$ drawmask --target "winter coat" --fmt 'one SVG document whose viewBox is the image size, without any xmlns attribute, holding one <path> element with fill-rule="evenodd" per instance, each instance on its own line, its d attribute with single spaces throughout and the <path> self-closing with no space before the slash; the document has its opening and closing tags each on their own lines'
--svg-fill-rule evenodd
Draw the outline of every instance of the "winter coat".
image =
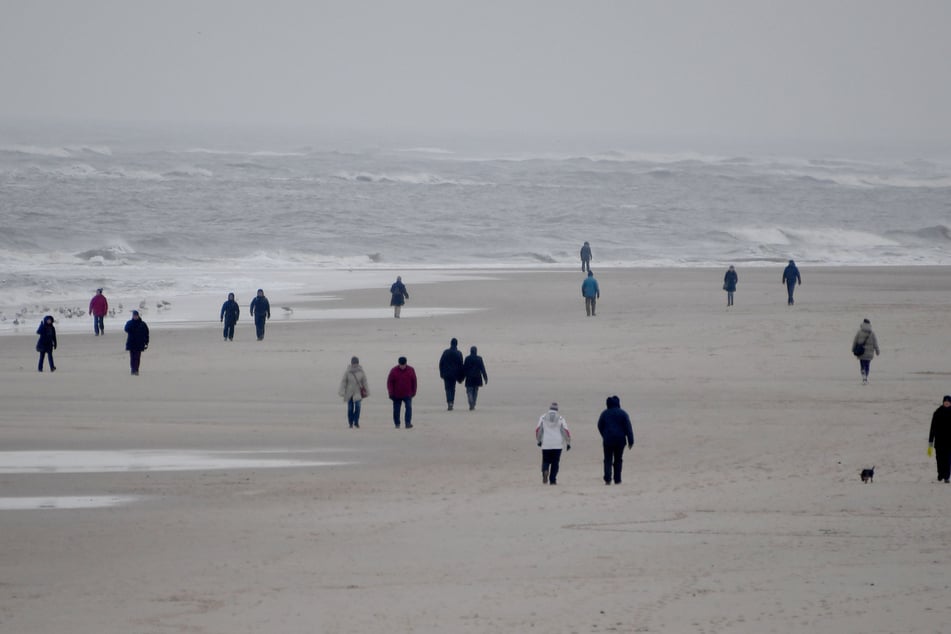
<svg viewBox="0 0 951 634">
<path fill-rule="evenodd" d="M 600 292 L 598 282 L 593 276 L 589 276 L 583 281 L 581 289 L 583 298 L 599 298 Z"/>
<path fill-rule="evenodd" d="M 536 441 L 541 444 L 542 450 L 551 449 L 562 449 L 564 443 L 570 446 L 571 438 L 565 419 L 559 414 L 557 410 L 549 410 L 545 415 L 541 416 L 535 429 Z"/>
<path fill-rule="evenodd" d="M 463 371 L 464 367 L 463 355 L 454 345 L 443 352 L 439 362 L 439 369 L 440 377 L 446 380 L 454 380 L 461 383 L 465 376 Z"/>
<path fill-rule="evenodd" d="M 239 320 L 240 310 L 238 303 L 234 300 L 228 299 L 222 306 L 220 315 L 220 319 L 224 320 L 226 325 L 231 326 L 235 324 Z"/>
<path fill-rule="evenodd" d="M 104 295 L 97 293 L 91 300 L 89 306 L 89 311 L 93 316 L 102 317 L 108 313 L 108 303 L 107 299 Z"/>
<path fill-rule="evenodd" d="M 592 258 L 592 251 L 589 245 L 586 244 L 581 247 L 580 252 L 580 259 L 583 261 L 590 261 Z"/>
<path fill-rule="evenodd" d="M 483 378 L 487 384 L 487 375 L 482 357 L 476 354 L 471 354 L 465 359 L 463 368 L 465 377 L 465 387 L 477 387 L 483 385 Z"/>
<path fill-rule="evenodd" d="M 127 339 L 125 347 L 127 351 L 143 351 L 149 346 L 149 329 L 146 323 L 140 319 L 133 319 L 128 320 L 123 330 L 127 333 Z"/>
<path fill-rule="evenodd" d="M 52 322 L 48 323 L 46 317 L 36 331 L 39 336 L 35 349 L 39 352 L 48 353 L 57 348 L 56 329 Z"/>
<path fill-rule="evenodd" d="M 369 393 L 367 379 L 364 371 L 361 366 L 358 364 L 348 366 L 343 375 L 338 391 L 338 395 L 345 401 L 351 400 L 358 402 L 362 399 L 361 392 L 361 386 L 369 397 Z"/>
<path fill-rule="evenodd" d="M 853 340 L 852 349 L 854 350 L 855 345 L 860 344 L 864 344 L 864 353 L 856 358 L 867 361 L 871 361 L 875 355 L 880 354 L 880 352 L 876 337 L 869 324 L 863 322 L 860 327 Z"/>
<path fill-rule="evenodd" d="M 616 445 L 626 443 L 629 447 L 633 445 L 634 441 L 633 429 L 630 418 L 626 411 L 620 408 L 619 402 L 613 400 L 608 408 L 603 411 L 600 416 L 597 425 L 599 431 L 605 444 Z"/>
<path fill-rule="evenodd" d="M 946 448 L 951 449 L 951 407 L 946 407 L 942 404 L 933 414 L 929 435 L 929 443 L 933 443 L 934 447 L 942 450 Z"/>
<path fill-rule="evenodd" d="M 735 270 L 728 270 L 724 277 L 724 282 L 723 289 L 728 292 L 735 292 L 738 280 L 738 276 Z"/>
<path fill-rule="evenodd" d="M 400 280 L 392 284 L 390 289 L 391 297 L 390 306 L 401 306 L 405 303 L 405 299 L 409 298 L 407 290 L 405 286 Z"/>
<path fill-rule="evenodd" d="M 266 317 L 268 320 L 271 316 L 269 301 L 265 296 L 255 296 L 250 303 L 250 313 L 255 319 L 255 321 L 263 321 Z"/>
<path fill-rule="evenodd" d="M 801 284 L 801 276 L 797 266 L 793 263 L 791 263 L 784 269 L 782 282 L 789 286 L 793 286 L 797 283 Z"/>
<path fill-rule="evenodd" d="M 415 397 L 417 390 L 417 379 L 415 371 L 413 367 L 408 365 L 401 369 L 398 365 L 392 368 L 388 376 L 387 383 L 388 396 L 392 399 L 398 399 Z"/>
</svg>

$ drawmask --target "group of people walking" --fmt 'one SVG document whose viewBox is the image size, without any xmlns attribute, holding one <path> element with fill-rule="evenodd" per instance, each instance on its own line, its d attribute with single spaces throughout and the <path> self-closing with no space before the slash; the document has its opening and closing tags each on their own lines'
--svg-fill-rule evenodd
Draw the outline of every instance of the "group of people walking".
<svg viewBox="0 0 951 634">
<path fill-rule="evenodd" d="M 483 358 L 477 354 L 477 346 L 471 346 L 469 355 L 464 359 L 461 351 L 458 350 L 458 341 L 455 337 L 450 340 L 450 347 L 444 350 L 438 363 L 440 378 L 443 378 L 448 411 L 452 411 L 454 407 L 456 384 L 465 382 L 465 386 L 469 410 L 474 410 L 477 402 L 479 389 L 488 382 L 487 374 Z"/>
<path fill-rule="evenodd" d="M 249 311 L 254 321 L 257 340 L 262 341 L 265 335 L 266 321 L 271 318 L 270 304 L 262 289 L 258 289 L 255 297 L 250 301 Z M 235 298 L 234 292 L 228 294 L 228 298 L 221 307 L 220 314 L 220 322 L 224 324 L 223 336 L 225 341 L 234 341 L 235 326 L 240 316 L 240 307 Z"/>
</svg>

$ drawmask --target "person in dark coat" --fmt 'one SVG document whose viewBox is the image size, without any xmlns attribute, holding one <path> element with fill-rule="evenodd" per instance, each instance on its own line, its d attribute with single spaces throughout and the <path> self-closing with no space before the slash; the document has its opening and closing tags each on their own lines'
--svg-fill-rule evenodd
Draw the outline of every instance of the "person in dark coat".
<svg viewBox="0 0 951 634">
<path fill-rule="evenodd" d="M 44 357 L 48 357 L 50 372 L 55 372 L 56 369 L 53 358 L 53 350 L 57 348 L 57 343 L 56 330 L 54 324 L 54 318 L 50 315 L 46 315 L 36 331 L 39 336 L 36 346 L 36 349 L 39 353 L 38 371 L 42 373 L 44 364 Z"/>
<path fill-rule="evenodd" d="M 469 356 L 464 360 L 463 370 L 468 401 L 470 411 L 475 409 L 479 388 L 488 381 L 487 375 L 482 357 L 477 354 L 477 346 L 471 346 Z"/>
<path fill-rule="evenodd" d="M 581 267 L 581 271 L 590 271 L 590 262 L 592 258 L 592 251 L 588 241 L 585 241 L 580 251 Z"/>
<path fill-rule="evenodd" d="M 937 480 L 947 483 L 951 480 L 951 395 L 945 395 L 941 406 L 934 412 L 930 429 L 928 455 L 935 454 L 937 466 Z"/>
<path fill-rule="evenodd" d="M 610 485 L 612 481 L 616 484 L 621 484 L 622 461 L 625 444 L 629 450 L 634 445 L 634 437 L 631 421 L 627 412 L 620 407 L 620 399 L 617 395 L 606 398 L 606 408 L 600 415 L 597 426 L 603 442 L 604 468 L 603 478 L 606 485 Z"/>
<path fill-rule="evenodd" d="M 732 306 L 734 303 L 733 299 L 738 280 L 738 276 L 733 265 L 730 265 L 724 277 L 723 290 L 727 291 L 727 307 Z"/>
<path fill-rule="evenodd" d="M 257 340 L 260 341 L 264 339 L 266 320 L 271 318 L 269 300 L 265 297 L 263 289 L 258 289 L 256 297 L 250 302 L 250 314 L 254 319 L 256 330 Z"/>
<path fill-rule="evenodd" d="M 444 350 L 439 361 L 439 373 L 444 382 L 445 392 L 449 411 L 453 411 L 456 385 L 464 379 L 464 363 L 462 353 L 457 349 L 458 342 L 456 338 L 451 338 L 450 347 Z"/>
<path fill-rule="evenodd" d="M 402 305 L 405 305 L 405 300 L 409 298 L 408 292 L 399 275 L 396 280 L 390 287 L 391 299 L 390 305 L 394 307 L 394 317 L 399 318 Z"/>
<path fill-rule="evenodd" d="M 387 379 L 388 396 L 393 401 L 393 421 L 396 428 L 400 428 L 400 414 L 401 406 L 405 404 L 405 429 L 412 429 L 412 400 L 415 396 L 417 391 L 417 378 L 414 368 L 408 365 L 406 357 L 399 357 L 398 364 L 391 369 Z"/>
<path fill-rule="evenodd" d="M 793 297 L 796 285 L 802 283 L 800 273 L 794 261 L 790 259 L 787 266 L 784 270 L 782 281 L 787 286 L 788 298 L 788 305 L 793 305 L 794 301 Z"/>
<path fill-rule="evenodd" d="M 220 315 L 220 321 L 224 323 L 224 328 L 223 332 L 224 340 L 229 341 L 233 341 L 235 326 L 239 319 L 240 311 L 239 304 L 235 301 L 235 297 L 234 293 L 229 293 L 227 301 L 222 305 Z"/>
<path fill-rule="evenodd" d="M 138 310 L 133 310 L 131 319 L 125 325 L 124 330 L 127 334 L 126 349 L 130 354 L 130 359 L 131 375 L 139 376 L 139 371 L 141 355 L 143 351 L 148 349 L 149 341 L 149 329 L 147 325 L 141 318 Z"/>
</svg>

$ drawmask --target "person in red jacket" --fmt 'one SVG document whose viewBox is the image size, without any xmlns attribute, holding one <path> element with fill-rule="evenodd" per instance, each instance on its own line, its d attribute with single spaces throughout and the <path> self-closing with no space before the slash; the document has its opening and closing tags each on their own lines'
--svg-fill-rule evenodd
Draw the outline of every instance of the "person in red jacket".
<svg viewBox="0 0 951 634">
<path fill-rule="evenodd" d="M 417 378 L 414 368 L 408 365 L 406 357 L 401 356 L 398 360 L 398 365 L 392 368 L 387 378 L 387 386 L 389 398 L 393 401 L 393 420 L 396 428 L 400 428 L 400 415 L 401 405 L 405 403 L 405 429 L 412 429 L 412 400 L 417 391 Z"/>
<path fill-rule="evenodd" d="M 93 316 L 94 322 L 94 331 L 96 336 L 104 335 L 104 317 L 108 312 L 108 302 L 106 298 L 103 294 L 103 288 L 98 288 L 94 296 L 91 300 L 89 306 L 89 313 Z"/>
</svg>

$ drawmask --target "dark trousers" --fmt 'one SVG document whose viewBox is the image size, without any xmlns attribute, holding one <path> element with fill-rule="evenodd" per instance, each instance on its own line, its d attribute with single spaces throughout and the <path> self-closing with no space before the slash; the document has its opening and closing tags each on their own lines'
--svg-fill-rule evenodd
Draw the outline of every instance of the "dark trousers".
<svg viewBox="0 0 951 634">
<path fill-rule="evenodd" d="M 734 292 L 732 291 L 727 291 L 727 294 L 728 306 L 732 306 L 734 302 L 733 303 Z"/>
<path fill-rule="evenodd" d="M 613 483 L 621 483 L 621 474 L 625 444 L 623 441 L 619 443 L 615 443 L 603 442 L 604 468 L 604 480 L 607 484 L 612 481 L 613 476 Z"/>
<path fill-rule="evenodd" d="M 223 333 L 224 338 L 229 340 L 233 340 L 235 328 L 235 324 L 232 322 L 230 323 L 226 321 L 224 326 Z"/>
<path fill-rule="evenodd" d="M 870 364 L 871 360 L 860 359 L 860 370 L 863 377 L 868 377 L 870 370 Z"/>
<path fill-rule="evenodd" d="M 41 351 L 39 355 L 39 359 L 38 368 L 41 372 L 43 370 L 44 362 L 44 357 L 48 357 L 50 371 L 55 371 L 55 363 L 54 365 L 52 350 L 47 351 Z"/>
<path fill-rule="evenodd" d="M 794 299 L 793 297 L 796 285 L 794 281 L 793 283 L 787 283 L 788 301 L 788 305 L 794 305 Z"/>
<path fill-rule="evenodd" d="M 597 297 L 585 297 L 585 301 L 586 311 L 587 316 L 591 316 L 596 314 L 596 307 Z"/>
<path fill-rule="evenodd" d="M 262 340 L 264 337 L 265 329 L 266 317 L 262 315 L 261 317 L 255 316 L 255 320 L 256 334 L 258 340 Z"/>
<path fill-rule="evenodd" d="M 142 350 L 129 350 L 130 358 L 130 366 L 132 373 L 137 374 L 139 371 Z"/>
<path fill-rule="evenodd" d="M 585 259 L 581 259 L 581 269 L 584 273 L 584 271 L 589 271 L 590 273 L 590 260 Z"/>
<path fill-rule="evenodd" d="M 93 315 L 94 323 L 94 331 L 96 335 L 104 334 L 104 316 L 99 316 Z"/>
<path fill-rule="evenodd" d="M 555 484 L 559 470 L 561 453 L 562 453 L 562 449 L 542 449 L 542 471 L 549 471 L 548 479 L 550 484 Z"/>
<path fill-rule="evenodd" d="M 939 447 L 935 446 L 935 452 L 938 478 L 942 480 L 951 479 L 951 448 L 947 447 Z"/>
<path fill-rule="evenodd" d="M 467 398 L 470 410 L 475 408 L 479 389 L 479 386 L 467 386 L 466 388 Z"/>
<path fill-rule="evenodd" d="M 412 397 L 407 397 L 401 398 L 391 397 L 393 404 L 393 419 L 394 425 L 398 428 L 400 425 L 400 417 L 401 405 L 405 403 L 405 424 L 407 428 L 412 426 Z"/>
<path fill-rule="evenodd" d="M 356 401 L 352 398 L 348 400 L 348 422 L 350 426 L 359 426 L 359 421 L 362 401 Z"/>
<path fill-rule="evenodd" d="M 454 402 L 455 393 L 457 381 L 454 379 L 444 378 L 444 384 L 447 403 L 451 406 Z"/>
</svg>

